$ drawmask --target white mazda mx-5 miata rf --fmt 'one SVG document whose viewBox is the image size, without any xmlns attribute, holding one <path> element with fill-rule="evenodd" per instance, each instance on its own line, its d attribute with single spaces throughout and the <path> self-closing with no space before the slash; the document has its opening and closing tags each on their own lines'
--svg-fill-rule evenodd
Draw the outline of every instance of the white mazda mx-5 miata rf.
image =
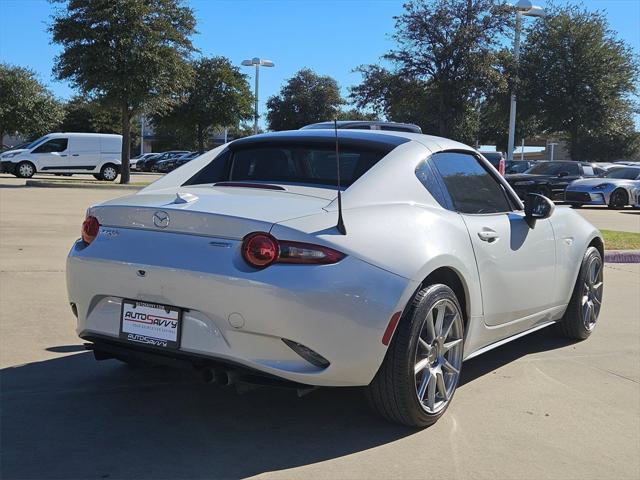
<svg viewBox="0 0 640 480">
<path fill-rule="evenodd" d="M 115 358 L 128 362 L 165 363 L 195 367 L 211 380 L 223 381 L 260 379 L 300 386 L 365 386 L 370 405 L 387 419 L 413 426 L 426 427 L 441 417 L 454 395 L 464 360 L 556 322 L 560 333 L 579 340 L 590 336 L 601 308 L 603 288 L 603 241 L 599 232 L 569 207 L 556 207 L 545 197 L 531 194 L 523 204 L 500 174 L 474 149 L 451 140 L 413 133 L 349 130 L 302 130 L 252 136 L 215 148 L 133 195 L 89 207 L 80 238 L 71 249 L 66 267 L 69 300 L 78 320 L 77 332 L 98 359 Z"/>
</svg>

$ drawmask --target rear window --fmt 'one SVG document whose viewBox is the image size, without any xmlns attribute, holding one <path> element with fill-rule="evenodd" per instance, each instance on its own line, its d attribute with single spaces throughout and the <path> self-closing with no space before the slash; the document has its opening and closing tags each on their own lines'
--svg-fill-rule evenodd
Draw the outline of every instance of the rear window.
<svg viewBox="0 0 640 480">
<path fill-rule="evenodd" d="M 218 156 L 185 184 L 189 185 L 214 183 L 224 181 L 251 181 L 273 183 L 303 184 L 335 186 L 337 182 L 337 168 L 335 146 L 329 143 L 325 145 L 266 145 L 227 151 Z M 347 187 L 352 184 L 388 153 L 387 149 L 340 146 L 340 167 L 341 185 Z"/>
</svg>

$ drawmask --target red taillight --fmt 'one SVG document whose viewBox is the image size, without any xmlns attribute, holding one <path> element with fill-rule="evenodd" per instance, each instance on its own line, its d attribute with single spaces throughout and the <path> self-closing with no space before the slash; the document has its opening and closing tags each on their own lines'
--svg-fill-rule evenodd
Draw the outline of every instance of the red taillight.
<svg viewBox="0 0 640 480">
<path fill-rule="evenodd" d="M 83 222 L 81 232 L 82 240 L 87 244 L 92 243 L 95 239 L 98 233 L 100 226 L 99 222 L 97 218 L 93 216 L 87 216 Z"/>
<path fill-rule="evenodd" d="M 278 243 L 276 239 L 267 233 L 261 233 L 260 232 L 251 234 L 244 238 L 242 248 L 242 253 L 243 257 L 248 264 L 256 268 L 265 268 L 277 260 L 279 251 Z"/>
<path fill-rule="evenodd" d="M 502 157 L 500 160 L 499 167 L 499 172 L 503 177 L 505 173 L 505 161 Z"/>
<path fill-rule="evenodd" d="M 256 232 L 245 237 L 242 246 L 242 256 L 248 264 L 256 268 L 265 268 L 273 263 L 304 264 L 331 264 L 336 263 L 344 258 L 344 254 L 330 248 L 318 245 L 300 242 L 288 241 L 279 241 L 268 233 Z"/>
</svg>

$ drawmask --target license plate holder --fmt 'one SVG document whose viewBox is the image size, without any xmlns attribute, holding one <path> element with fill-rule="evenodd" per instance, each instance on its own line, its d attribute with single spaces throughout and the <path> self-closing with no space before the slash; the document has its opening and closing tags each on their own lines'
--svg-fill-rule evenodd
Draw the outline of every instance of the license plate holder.
<svg viewBox="0 0 640 480">
<path fill-rule="evenodd" d="M 125 342 L 163 349 L 178 349 L 180 345 L 182 322 L 182 309 L 177 307 L 136 300 L 123 299 L 122 303 L 120 319 L 119 338 Z"/>
</svg>

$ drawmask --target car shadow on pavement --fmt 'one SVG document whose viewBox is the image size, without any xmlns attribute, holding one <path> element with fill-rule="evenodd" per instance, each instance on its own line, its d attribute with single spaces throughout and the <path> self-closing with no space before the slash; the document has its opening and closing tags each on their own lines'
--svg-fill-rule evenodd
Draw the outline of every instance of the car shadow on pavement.
<svg viewBox="0 0 640 480">
<path fill-rule="evenodd" d="M 133 370 L 114 360 L 96 363 L 91 353 L 83 352 L 45 361 L 7 368 L 0 370 L 1 417 L 0 428 L 2 450 L 0 478 L 238 478 L 310 464 L 359 452 L 414 434 L 416 430 L 388 423 L 372 415 L 366 407 L 361 388 L 321 389 L 299 398 L 292 389 L 259 388 L 240 395 L 231 387 L 225 388 L 203 383 L 198 375 L 192 372 L 160 368 Z M 501 366 L 527 354 L 568 345 L 543 330 L 465 363 L 461 386 Z M 69 345 L 60 349 L 52 346 L 49 351 L 69 351 Z"/>
</svg>

